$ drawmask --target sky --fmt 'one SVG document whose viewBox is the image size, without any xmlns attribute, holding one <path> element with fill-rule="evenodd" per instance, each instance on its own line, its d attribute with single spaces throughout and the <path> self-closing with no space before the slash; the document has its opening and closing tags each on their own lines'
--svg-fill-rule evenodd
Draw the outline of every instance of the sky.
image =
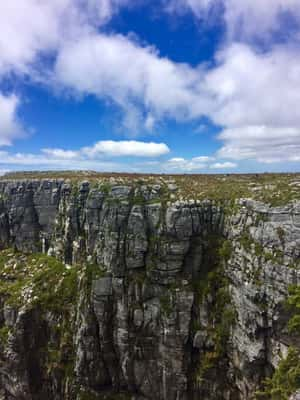
<svg viewBox="0 0 300 400">
<path fill-rule="evenodd" d="M 40 170 L 75 169 L 113 172 L 193 173 L 300 172 L 300 0 L 13 0 L 0 2 L 0 174 L 13 170 Z"/>
</svg>

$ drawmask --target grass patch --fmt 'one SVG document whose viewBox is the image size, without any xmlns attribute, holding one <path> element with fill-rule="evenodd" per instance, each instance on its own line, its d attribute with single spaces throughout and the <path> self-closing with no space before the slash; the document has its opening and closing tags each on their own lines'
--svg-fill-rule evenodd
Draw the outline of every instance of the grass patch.
<svg viewBox="0 0 300 400">
<path fill-rule="evenodd" d="M 9 249 L 0 251 L 0 293 L 3 297 L 5 302 L 13 306 L 30 305 L 38 305 L 45 310 L 62 312 L 60 311 L 73 305 L 76 299 L 77 293 L 77 283 L 78 269 L 74 266 L 67 266 L 56 259 L 43 254 L 24 255 Z"/>
<path fill-rule="evenodd" d="M 234 200 L 242 198 L 252 198 L 256 200 L 262 201 L 272 206 L 280 206 L 299 199 L 300 193 L 300 173 L 280 174 L 196 174 L 174 175 L 112 173 L 100 173 L 93 171 L 36 171 L 30 172 L 22 171 L 16 172 L 8 173 L 1 177 L 0 180 L 45 179 L 61 179 L 68 180 L 73 185 L 83 180 L 88 180 L 91 187 L 97 188 L 105 194 L 109 194 L 112 186 L 125 184 L 134 187 L 138 187 L 142 184 L 147 186 L 157 184 L 161 185 L 160 197 L 165 199 L 169 198 L 170 192 L 167 188 L 169 182 L 175 183 L 178 188 L 175 199 L 183 200 L 194 199 L 202 200 L 207 199 L 213 200 L 227 204 L 234 204 Z"/>
<path fill-rule="evenodd" d="M 290 347 L 286 358 L 282 359 L 279 364 L 272 377 L 265 380 L 263 390 L 256 393 L 256 398 L 263 400 L 288 400 L 291 394 L 293 394 L 296 390 L 300 388 L 300 350 L 294 347 Z M 291 286 L 289 289 L 289 295 L 286 302 L 286 305 L 293 315 L 288 323 L 288 329 L 290 334 L 299 336 L 300 328 L 300 286 Z"/>
<path fill-rule="evenodd" d="M 293 394 L 296 390 L 300 388 L 300 354 L 299 350 L 291 347 L 286 358 L 281 360 L 278 367 L 271 378 L 267 379 L 264 383 L 265 386 L 263 391 L 258 391 L 256 394 L 256 398 L 262 400 L 288 400 L 291 394 Z"/>
<path fill-rule="evenodd" d="M 289 333 L 294 335 L 299 335 L 300 329 L 300 286 L 295 285 L 291 285 L 289 289 L 289 295 L 287 299 L 286 304 L 288 308 L 292 313 L 293 315 L 289 321 L 288 325 Z"/>
<path fill-rule="evenodd" d="M 5 347 L 7 343 L 10 329 L 8 329 L 10 328 L 4 325 L 0 329 L 0 341 L 1 345 Z"/>
</svg>

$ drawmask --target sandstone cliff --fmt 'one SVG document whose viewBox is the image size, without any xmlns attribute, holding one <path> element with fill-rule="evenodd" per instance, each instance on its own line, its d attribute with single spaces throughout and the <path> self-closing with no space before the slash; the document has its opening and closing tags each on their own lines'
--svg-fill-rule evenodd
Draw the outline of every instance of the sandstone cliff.
<svg viewBox="0 0 300 400">
<path fill-rule="evenodd" d="M 239 198 L 229 201 L 208 199 L 176 200 L 176 184 L 139 183 L 91 185 L 87 180 L 79 184 L 60 179 L 0 181 L 0 275 L 0 398 L 4 400 L 70 399 L 79 400 L 98 399 L 201 400 L 249 400 L 258 396 L 267 399 L 264 380 L 272 375 L 292 349 L 297 352 L 300 337 L 288 331 L 288 322 L 294 312 L 285 305 L 291 286 L 299 285 L 300 278 L 300 201 L 292 200 L 283 206 L 273 207 L 263 202 Z M 278 400 L 288 395 L 278 387 Z M 299 373 L 294 380 L 300 384 L 300 367 L 296 364 Z"/>
</svg>

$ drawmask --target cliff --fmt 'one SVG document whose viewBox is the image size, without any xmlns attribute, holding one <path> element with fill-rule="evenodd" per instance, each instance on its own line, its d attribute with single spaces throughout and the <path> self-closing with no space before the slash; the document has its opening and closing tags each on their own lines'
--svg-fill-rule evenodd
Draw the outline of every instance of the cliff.
<svg viewBox="0 0 300 400">
<path fill-rule="evenodd" d="M 177 181 L 123 180 L 121 184 L 115 180 L 73 182 L 67 179 L 12 179 L 0 181 L 0 387 L 0 400 L 62 400 L 124 399 L 175 400 L 249 400 L 255 398 L 286 399 L 300 386 L 299 335 L 297 304 L 300 275 L 300 203 L 298 193 L 280 206 L 248 198 L 222 198 L 222 193 L 214 198 L 181 198 Z M 266 378 L 274 376 L 266 383 Z"/>
</svg>

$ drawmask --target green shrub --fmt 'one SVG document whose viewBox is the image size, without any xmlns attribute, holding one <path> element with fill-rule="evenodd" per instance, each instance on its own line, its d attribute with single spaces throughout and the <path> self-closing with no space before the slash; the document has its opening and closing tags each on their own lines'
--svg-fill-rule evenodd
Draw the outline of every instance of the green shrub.
<svg viewBox="0 0 300 400">
<path fill-rule="evenodd" d="M 233 247 L 232 249 L 232 244 L 230 240 L 224 240 L 224 241 L 222 244 L 222 245 L 219 250 L 219 255 L 226 263 L 230 258 L 232 253 Z"/>
<path fill-rule="evenodd" d="M 256 393 L 256 399 L 273 400 L 288 400 L 291 394 L 295 392 L 300 386 L 300 354 L 299 350 L 291 347 L 288 352 L 287 357 L 281 360 L 278 367 L 275 371 L 272 377 L 266 380 L 264 390 Z"/>
<path fill-rule="evenodd" d="M 7 343 L 9 332 L 9 327 L 8 327 L 4 325 L 0 329 L 0 344 L 5 347 Z"/>
<path fill-rule="evenodd" d="M 67 266 L 53 257 L 41 254 L 26 255 L 9 250 L 0 251 L 0 293 L 8 304 L 18 306 L 26 304 L 37 305 L 41 306 L 42 310 L 55 311 L 60 312 L 74 304 L 77 296 L 77 290 L 78 270 L 76 266 Z"/>
<path fill-rule="evenodd" d="M 268 379 L 264 382 L 264 389 L 257 393 L 257 399 L 272 400 L 288 400 L 290 395 L 298 389 L 300 388 L 300 350 L 294 347 L 290 347 L 286 358 L 282 359 L 279 364 L 272 377 Z M 300 329 L 300 286 L 291 286 L 289 289 L 289 295 L 287 299 L 286 304 L 291 313 L 293 314 L 288 323 L 289 333 L 299 335 Z"/>
<path fill-rule="evenodd" d="M 299 336 L 300 328 L 300 286 L 292 285 L 294 286 L 290 286 L 289 291 L 289 295 L 287 299 L 286 304 L 288 308 L 292 313 L 293 314 L 290 320 L 289 319 L 288 328 L 290 333 L 293 334 L 298 334 Z"/>
</svg>

